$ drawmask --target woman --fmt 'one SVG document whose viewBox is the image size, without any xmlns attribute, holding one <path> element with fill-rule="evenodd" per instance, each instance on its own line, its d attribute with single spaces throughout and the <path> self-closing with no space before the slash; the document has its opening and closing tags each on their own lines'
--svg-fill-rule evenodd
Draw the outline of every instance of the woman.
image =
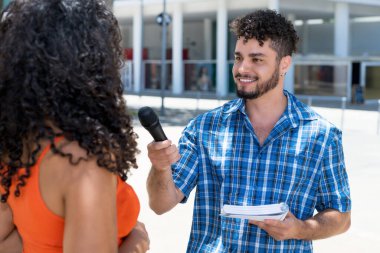
<svg viewBox="0 0 380 253">
<path fill-rule="evenodd" d="M 122 86 L 119 73 L 122 61 L 121 38 L 116 19 L 100 0 L 14 0 L 2 15 L 0 26 L 0 189 L 1 196 L 0 215 L 0 242 L 11 244 L 15 252 L 20 252 L 20 235 L 24 252 L 52 253 L 59 252 L 146 252 L 149 242 L 143 223 L 137 223 L 139 204 L 136 194 L 126 182 L 130 168 L 137 168 L 135 155 L 137 151 L 136 137 L 122 95 Z"/>
</svg>

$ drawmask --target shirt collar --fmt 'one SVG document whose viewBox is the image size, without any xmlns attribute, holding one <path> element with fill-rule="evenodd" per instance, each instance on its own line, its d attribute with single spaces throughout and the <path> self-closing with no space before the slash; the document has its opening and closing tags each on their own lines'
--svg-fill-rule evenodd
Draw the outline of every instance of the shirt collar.
<svg viewBox="0 0 380 253">
<path fill-rule="evenodd" d="M 293 95 L 286 90 L 284 90 L 284 94 L 287 98 L 288 102 L 287 107 L 282 117 L 287 117 L 291 123 L 292 127 L 297 127 L 301 121 L 306 121 L 315 120 L 318 116 L 310 107 L 304 104 L 300 101 Z M 238 111 L 246 116 L 245 107 L 245 102 L 243 98 L 239 98 L 228 102 L 224 105 L 222 110 L 223 114 L 223 118 L 226 118 L 231 115 Z"/>
<path fill-rule="evenodd" d="M 318 114 L 315 113 L 311 108 L 300 101 L 292 94 L 285 90 L 284 89 L 284 93 L 287 98 L 288 101 L 287 108 L 284 114 L 290 121 L 293 127 L 297 127 L 301 121 L 310 121 L 314 120 L 318 118 Z"/>
<path fill-rule="evenodd" d="M 243 99 L 239 98 L 234 100 L 233 100 L 227 103 L 223 106 L 223 114 L 227 114 L 229 115 L 234 113 L 238 111 L 239 111 L 244 114 L 245 114 L 245 103 Z"/>
</svg>

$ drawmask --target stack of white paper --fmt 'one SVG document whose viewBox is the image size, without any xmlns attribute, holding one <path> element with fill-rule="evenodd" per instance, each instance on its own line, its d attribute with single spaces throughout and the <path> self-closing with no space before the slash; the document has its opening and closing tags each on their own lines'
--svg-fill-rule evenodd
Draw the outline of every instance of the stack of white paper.
<svg viewBox="0 0 380 253">
<path fill-rule="evenodd" d="M 246 219 L 261 221 L 268 219 L 283 220 L 288 212 L 289 208 L 287 204 L 282 202 L 283 203 L 257 206 L 246 206 L 228 205 L 224 205 L 221 211 L 221 215 L 226 217 Z"/>
</svg>

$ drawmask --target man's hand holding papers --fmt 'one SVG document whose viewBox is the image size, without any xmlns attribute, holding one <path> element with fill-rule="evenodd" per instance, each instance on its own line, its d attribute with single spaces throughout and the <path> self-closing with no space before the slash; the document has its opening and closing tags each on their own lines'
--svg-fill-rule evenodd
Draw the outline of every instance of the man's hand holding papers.
<svg viewBox="0 0 380 253">
<path fill-rule="evenodd" d="M 221 216 L 233 218 L 248 219 L 250 224 L 254 225 L 264 230 L 272 237 L 276 240 L 299 239 L 303 239 L 303 233 L 305 229 L 305 222 L 296 218 L 289 210 L 288 204 L 284 203 L 277 204 L 273 204 L 257 206 L 248 206 L 226 205 L 223 206 L 221 212 Z"/>
<path fill-rule="evenodd" d="M 224 205 L 222 209 L 221 214 L 223 216 L 234 218 L 248 219 L 251 220 L 262 221 L 266 219 L 283 220 L 287 214 L 289 210 L 289 208 L 286 203 L 278 203 L 280 204 L 275 204 L 256 206 L 246 206 L 228 205 Z"/>
</svg>

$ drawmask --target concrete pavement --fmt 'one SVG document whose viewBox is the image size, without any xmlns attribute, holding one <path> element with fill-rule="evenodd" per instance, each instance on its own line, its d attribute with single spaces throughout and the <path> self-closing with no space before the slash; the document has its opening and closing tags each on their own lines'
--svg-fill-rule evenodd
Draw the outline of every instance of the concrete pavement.
<svg viewBox="0 0 380 253">
<path fill-rule="evenodd" d="M 314 252 L 319 253 L 341 252 L 350 253 L 373 253 L 380 252 L 380 220 L 377 216 L 380 209 L 380 190 L 379 186 L 380 182 L 380 136 L 377 132 L 378 128 L 379 112 L 348 109 L 344 111 L 335 108 L 313 107 L 316 111 L 339 127 L 343 126 L 343 142 L 347 169 L 349 177 L 353 202 L 352 223 L 350 230 L 345 234 L 314 242 Z M 150 167 L 150 162 L 147 156 L 146 145 L 153 140 L 148 132 L 142 128 L 139 122 L 134 120 L 135 130 L 139 136 L 138 143 L 141 152 L 138 157 L 139 169 L 133 171 L 128 181 L 134 188 L 139 196 L 141 204 L 140 220 L 144 222 L 149 233 L 151 241 L 151 253 L 185 253 L 191 225 L 194 192 L 187 204 L 180 204 L 166 214 L 158 216 L 148 207 L 148 198 L 145 185 Z M 167 109 L 165 117 L 160 117 L 166 135 L 176 143 L 184 127 L 190 119 L 200 112 L 222 105 L 225 101 L 172 98 L 165 98 L 165 105 Z M 161 103 L 160 97 L 150 97 L 127 95 L 126 98 L 128 106 L 135 115 L 137 109 L 143 106 L 151 106 L 159 111 Z"/>
</svg>

